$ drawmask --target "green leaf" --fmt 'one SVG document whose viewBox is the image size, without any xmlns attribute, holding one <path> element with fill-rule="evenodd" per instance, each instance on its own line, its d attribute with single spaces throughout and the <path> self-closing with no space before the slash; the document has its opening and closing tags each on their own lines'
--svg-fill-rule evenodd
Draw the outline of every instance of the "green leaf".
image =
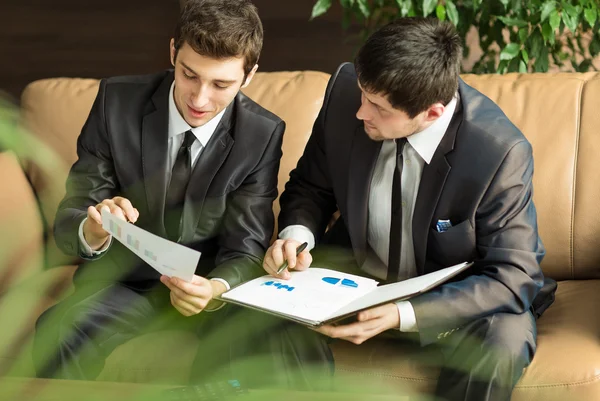
<svg viewBox="0 0 600 401">
<path fill-rule="evenodd" d="M 568 1 L 563 0 L 561 4 L 562 4 L 563 9 L 566 11 L 569 16 L 573 18 L 577 18 L 579 12 L 576 7 L 571 4 L 572 0 Z"/>
<path fill-rule="evenodd" d="M 508 65 L 507 72 L 517 72 L 519 69 L 520 60 L 517 58 L 511 59 Z"/>
<path fill-rule="evenodd" d="M 554 37 L 554 32 L 551 26 L 550 25 L 549 21 L 547 21 L 543 23 L 542 28 L 542 32 L 543 38 L 546 43 L 551 42 L 549 43 L 553 43 Z"/>
<path fill-rule="evenodd" d="M 578 21 L 571 16 L 572 15 L 567 12 L 563 12 L 562 15 L 562 19 L 568 29 L 573 33 L 575 33 L 577 28 L 578 22 Z"/>
<path fill-rule="evenodd" d="M 436 15 L 439 20 L 444 21 L 446 18 L 446 9 L 444 5 L 440 4 L 436 7 Z"/>
<path fill-rule="evenodd" d="M 519 73 L 527 73 L 527 66 L 526 64 L 522 59 L 519 64 Z"/>
<path fill-rule="evenodd" d="M 530 38 L 530 44 L 529 48 L 530 48 L 529 56 L 537 59 L 541 54 L 544 47 L 544 41 L 539 29 L 536 28 L 532 34 Z"/>
<path fill-rule="evenodd" d="M 584 12 L 584 15 L 586 20 L 589 24 L 593 28 L 597 19 L 597 9 L 595 8 L 586 8 Z"/>
<path fill-rule="evenodd" d="M 528 26 L 528 22 L 518 18 L 514 18 L 499 16 L 498 19 L 502 21 L 505 25 L 510 26 L 517 26 L 518 28 L 522 28 Z"/>
<path fill-rule="evenodd" d="M 542 5 L 541 12 L 541 20 L 542 22 L 546 20 L 549 16 L 551 12 L 556 10 L 556 6 L 555 1 L 547 1 Z"/>
<path fill-rule="evenodd" d="M 370 16 L 370 12 L 368 2 L 368 0 L 357 0 L 357 3 L 360 10 L 362 14 L 365 18 L 368 18 Z"/>
<path fill-rule="evenodd" d="M 534 64 L 534 70 L 537 72 L 547 72 L 548 70 L 549 63 L 548 56 L 548 49 L 545 47 L 543 47 L 540 56 L 536 58 L 536 60 Z"/>
<path fill-rule="evenodd" d="M 527 52 L 526 49 L 522 49 L 521 51 L 521 55 L 523 60 L 526 64 L 529 62 L 529 57 Z"/>
<path fill-rule="evenodd" d="M 553 31 L 555 31 L 560 25 L 560 19 L 561 21 L 560 14 L 555 10 L 552 12 L 551 12 L 549 20 L 550 20 L 550 25 Z"/>
<path fill-rule="evenodd" d="M 509 0 L 500 0 L 500 1 L 504 6 L 505 10 L 507 9 L 509 2 Z"/>
<path fill-rule="evenodd" d="M 504 74 L 508 65 L 508 61 L 506 60 L 501 60 L 498 66 L 497 72 L 500 74 Z"/>
<path fill-rule="evenodd" d="M 523 43 L 526 42 L 527 39 L 529 35 L 529 29 L 525 28 L 521 28 L 518 33 L 520 41 Z"/>
<path fill-rule="evenodd" d="M 436 6 L 437 2 L 437 0 L 423 0 L 423 16 L 427 16 L 433 12 Z"/>
<path fill-rule="evenodd" d="M 455 4 L 454 4 L 452 0 L 446 0 L 446 9 L 448 18 L 455 26 L 458 25 L 459 19 L 459 14 Z"/>
<path fill-rule="evenodd" d="M 340 0 L 340 2 L 341 6 L 345 9 L 351 8 L 355 1 L 356 0 Z"/>
<path fill-rule="evenodd" d="M 331 0 L 318 0 L 313 7 L 311 16 L 311 20 L 325 13 L 330 8 L 331 4 Z"/>
<path fill-rule="evenodd" d="M 401 17 L 405 17 L 409 14 L 411 6 L 412 6 L 412 0 L 396 0 L 396 5 L 397 3 L 399 10 L 400 8 L 400 15 Z"/>
<path fill-rule="evenodd" d="M 500 60 L 511 60 L 516 57 L 519 52 L 520 49 L 520 45 L 516 43 L 510 43 L 501 51 L 500 56 Z"/>
<path fill-rule="evenodd" d="M 592 60 L 590 59 L 584 59 L 579 65 L 577 68 L 577 71 L 580 72 L 587 72 L 591 66 L 592 64 Z"/>
</svg>

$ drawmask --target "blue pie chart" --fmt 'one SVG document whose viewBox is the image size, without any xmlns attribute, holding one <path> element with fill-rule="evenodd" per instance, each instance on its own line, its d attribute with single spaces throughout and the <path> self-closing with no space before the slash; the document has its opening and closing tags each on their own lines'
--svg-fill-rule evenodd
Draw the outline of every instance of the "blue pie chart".
<svg viewBox="0 0 600 401">
<path fill-rule="evenodd" d="M 325 277 L 321 280 L 329 284 L 334 285 L 338 284 L 341 279 L 341 286 L 345 287 L 356 288 L 358 287 L 358 284 L 352 280 L 348 279 L 343 279 L 332 277 Z"/>
</svg>

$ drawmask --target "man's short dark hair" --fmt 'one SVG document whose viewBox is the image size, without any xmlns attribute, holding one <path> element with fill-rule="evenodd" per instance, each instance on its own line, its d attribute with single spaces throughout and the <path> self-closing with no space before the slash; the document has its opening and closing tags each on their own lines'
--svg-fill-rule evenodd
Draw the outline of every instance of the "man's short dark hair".
<svg viewBox="0 0 600 401">
<path fill-rule="evenodd" d="M 462 47 L 460 38 L 452 24 L 431 18 L 418 18 L 400 18 L 386 25 L 371 35 L 359 51 L 355 59 L 355 65 L 360 85 L 368 92 L 385 95 L 392 106 L 405 112 L 412 118 L 422 112 L 435 103 L 440 102 L 446 105 L 451 101 L 458 88 L 459 71 L 462 54 Z"/>
<path fill-rule="evenodd" d="M 246 77 L 258 61 L 263 43 L 263 27 L 256 8 L 249 0 L 186 0 L 182 9 L 175 31 L 174 38 L 175 58 L 179 49 L 186 43 L 191 46 L 194 51 L 201 55 L 217 59 L 223 59 L 233 57 L 244 57 L 244 72 Z"/>
</svg>

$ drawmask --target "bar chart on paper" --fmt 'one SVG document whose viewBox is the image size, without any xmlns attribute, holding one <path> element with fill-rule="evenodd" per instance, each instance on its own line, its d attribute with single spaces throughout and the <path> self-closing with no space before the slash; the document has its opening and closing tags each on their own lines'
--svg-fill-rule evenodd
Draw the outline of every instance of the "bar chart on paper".
<svg viewBox="0 0 600 401">
<path fill-rule="evenodd" d="M 177 243 L 170 241 L 149 232 L 130 223 L 124 221 L 103 210 L 102 215 L 103 228 L 127 248 L 160 273 L 170 277 L 174 276 L 189 282 L 193 278 L 201 253 Z"/>
</svg>

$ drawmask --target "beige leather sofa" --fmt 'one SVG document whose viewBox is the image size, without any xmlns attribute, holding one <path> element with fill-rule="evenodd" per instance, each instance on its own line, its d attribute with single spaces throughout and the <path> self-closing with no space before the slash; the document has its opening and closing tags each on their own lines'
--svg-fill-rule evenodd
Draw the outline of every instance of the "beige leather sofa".
<svg viewBox="0 0 600 401">
<path fill-rule="evenodd" d="M 600 195 L 600 74 L 582 74 L 559 74 L 464 76 L 465 81 L 479 89 L 499 104 L 533 144 L 535 161 L 534 196 L 538 212 L 540 231 L 548 252 L 542 266 L 545 273 L 559 281 L 556 302 L 538 322 L 538 352 L 514 392 L 513 400 L 600 401 L 600 268 L 600 214 L 598 210 Z M 0 169 L 3 184 L 0 198 L 0 374 L 33 376 L 30 347 L 33 324 L 37 316 L 70 289 L 69 279 L 74 267 L 54 267 L 45 271 L 43 266 L 63 264 L 43 226 L 51 227 L 56 207 L 64 191 L 63 184 L 68 168 L 75 159 L 75 141 L 96 93 L 98 81 L 60 78 L 33 82 L 22 94 L 22 117 L 33 136 L 18 135 L 23 144 L 19 160 L 10 152 L 0 153 Z M 259 73 L 245 93 L 287 121 L 279 183 L 281 190 L 301 154 L 322 101 L 328 75 L 318 72 Z M 339 342 L 334 347 L 337 374 L 374 389 L 429 393 L 433 387 L 438 373 L 421 362 L 440 356 L 413 349 L 400 349 L 392 342 L 372 340 L 360 346 Z M 190 334 L 174 331 L 146 335 L 119 347 L 109 358 L 100 380 L 146 382 L 153 381 L 183 383 L 186 378 L 198 341 Z M 158 342 L 159 346 L 147 347 L 149 340 Z"/>
</svg>

